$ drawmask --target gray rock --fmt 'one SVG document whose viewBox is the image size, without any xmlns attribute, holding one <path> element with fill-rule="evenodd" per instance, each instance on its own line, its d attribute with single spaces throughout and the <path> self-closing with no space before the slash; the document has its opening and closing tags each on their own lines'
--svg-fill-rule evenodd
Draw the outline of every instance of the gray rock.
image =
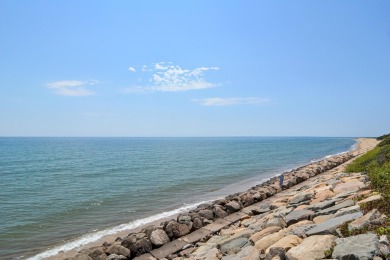
<svg viewBox="0 0 390 260">
<path fill-rule="evenodd" d="M 226 209 L 228 213 L 233 213 L 238 211 L 242 208 L 241 207 L 236 201 L 232 201 L 228 203 L 225 206 Z"/>
<path fill-rule="evenodd" d="M 356 212 L 360 212 L 360 206 L 356 205 L 352 206 L 344 208 L 343 208 L 337 211 L 333 216 L 334 217 L 336 217 L 348 214 L 354 213 Z"/>
<path fill-rule="evenodd" d="M 213 220 L 214 218 L 213 211 L 208 209 L 203 209 L 205 210 L 201 210 L 197 213 L 202 217 L 203 217 L 209 220 Z"/>
<path fill-rule="evenodd" d="M 282 247 L 272 247 L 266 255 L 266 260 L 271 260 L 275 258 L 276 257 L 280 257 L 278 258 L 284 260 L 285 258 L 286 250 Z"/>
<path fill-rule="evenodd" d="M 229 214 L 220 207 L 216 206 L 217 207 L 214 207 L 213 211 L 216 216 L 216 217 L 221 218 L 225 217 Z"/>
<path fill-rule="evenodd" d="M 272 218 L 268 220 L 267 221 L 263 227 L 266 228 L 270 227 L 275 226 L 283 228 L 286 227 L 286 223 L 283 218 L 275 217 L 273 218 Z"/>
<path fill-rule="evenodd" d="M 378 213 L 380 214 L 378 210 L 376 208 L 365 215 L 359 218 L 348 224 L 348 229 L 351 231 L 359 229 L 361 229 L 370 225 L 371 221 L 375 219 Z"/>
<path fill-rule="evenodd" d="M 292 231 L 293 234 L 303 238 L 306 237 L 306 232 L 310 230 L 311 229 L 317 225 L 314 224 L 307 224 L 309 225 L 304 225 L 294 228 Z"/>
<path fill-rule="evenodd" d="M 137 241 L 134 245 L 136 250 L 136 254 L 137 256 L 143 254 L 150 252 L 152 249 L 152 245 L 150 241 L 150 240 L 145 237 Z M 132 247 L 130 247 L 130 251 L 132 251 Z"/>
<path fill-rule="evenodd" d="M 248 238 L 243 237 L 239 237 L 239 238 L 229 241 L 229 242 L 222 245 L 221 244 L 220 251 L 224 254 L 236 254 L 246 245 L 250 245 L 249 240 Z"/>
<path fill-rule="evenodd" d="M 177 218 L 177 222 L 181 224 L 186 224 L 188 225 L 191 221 L 192 219 L 190 215 L 179 215 Z"/>
<path fill-rule="evenodd" d="M 312 198 L 313 194 L 311 193 L 303 192 L 305 193 L 300 193 L 296 195 L 289 199 L 289 204 L 296 204 L 306 201 L 310 200 Z"/>
<path fill-rule="evenodd" d="M 301 210 L 297 210 L 293 211 L 286 216 L 285 219 L 287 226 L 298 222 L 302 220 L 309 220 L 312 215 L 313 217 L 314 213 L 314 212 L 310 210 L 302 209 Z"/>
<path fill-rule="evenodd" d="M 244 195 L 240 196 L 241 202 L 242 202 L 244 207 L 252 205 L 254 202 L 254 198 L 251 194 L 245 193 Z"/>
<path fill-rule="evenodd" d="M 356 212 L 358 213 L 354 213 L 341 216 L 340 217 L 332 218 L 315 226 L 315 227 L 306 232 L 306 235 L 315 235 L 328 234 L 332 234 L 338 227 L 346 222 L 353 220 L 362 216 L 362 212 Z"/>
<path fill-rule="evenodd" d="M 158 247 L 168 243 L 170 242 L 170 240 L 167 234 L 162 230 L 160 229 L 159 229 L 152 231 L 152 232 L 150 236 L 150 240 L 152 244 Z"/>
<path fill-rule="evenodd" d="M 287 253 L 286 256 L 288 260 L 304 260 L 323 259 L 329 256 L 328 253 L 333 246 L 334 248 L 336 237 L 332 235 L 314 235 L 316 236 L 311 236 L 303 240 L 303 242 L 299 245 L 290 249 Z"/>
<path fill-rule="evenodd" d="M 127 257 L 130 256 L 130 251 L 129 249 L 117 244 L 113 244 L 107 249 L 107 253 L 111 254 L 115 254 L 120 255 Z"/>
<path fill-rule="evenodd" d="M 321 202 L 310 205 L 305 209 L 316 211 L 322 210 L 328 208 L 332 206 L 334 206 L 336 201 L 334 200 L 328 200 Z"/>
<path fill-rule="evenodd" d="M 193 226 L 195 229 L 199 229 L 199 228 L 203 227 L 203 223 L 202 222 L 199 218 L 195 218 L 193 221 Z"/>
<path fill-rule="evenodd" d="M 355 204 L 353 200 L 347 200 L 329 208 L 327 208 L 316 213 L 317 216 L 320 215 L 334 214 L 335 213 L 339 210 L 343 208 L 349 207 L 354 205 Z"/>
<path fill-rule="evenodd" d="M 366 260 L 371 259 L 376 255 L 379 254 L 379 249 L 378 247 L 379 241 L 376 234 L 364 234 L 345 238 L 340 238 L 336 239 L 336 245 L 331 257 L 343 260 L 352 259 Z"/>
<path fill-rule="evenodd" d="M 93 248 L 95 249 L 91 249 L 88 253 L 88 256 L 92 258 L 94 260 L 103 260 L 103 258 L 105 259 L 104 257 L 106 257 L 106 256 L 103 249 L 101 248 Z M 103 256 L 102 258 L 101 256 Z"/>
<path fill-rule="evenodd" d="M 253 260 L 258 260 L 259 258 L 259 252 L 252 246 L 245 246 L 241 251 L 236 254 L 232 255 L 223 256 L 222 259 L 223 260 L 236 260 L 240 259 Z"/>
<path fill-rule="evenodd" d="M 252 208 L 251 210 L 254 215 L 259 215 L 270 211 L 271 209 L 270 210 L 270 206 L 269 204 L 265 204 L 255 208 Z"/>
<path fill-rule="evenodd" d="M 165 233 L 171 238 L 178 238 L 187 234 L 190 232 L 190 227 L 185 224 L 180 224 L 175 221 L 171 221 L 166 225 L 165 229 Z"/>
</svg>

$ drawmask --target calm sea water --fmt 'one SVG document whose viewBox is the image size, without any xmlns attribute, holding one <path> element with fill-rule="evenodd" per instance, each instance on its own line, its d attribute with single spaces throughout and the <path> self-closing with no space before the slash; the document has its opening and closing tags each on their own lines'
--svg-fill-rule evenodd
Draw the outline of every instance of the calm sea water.
<svg viewBox="0 0 390 260">
<path fill-rule="evenodd" d="M 195 203 L 212 199 L 249 187 L 283 171 L 329 155 L 349 150 L 356 142 L 351 138 L 262 138 L 257 138 L 0 138 L 0 259 L 13 259 L 33 257 L 39 259 L 96 239 L 103 235 L 134 227 L 190 207 Z"/>
</svg>

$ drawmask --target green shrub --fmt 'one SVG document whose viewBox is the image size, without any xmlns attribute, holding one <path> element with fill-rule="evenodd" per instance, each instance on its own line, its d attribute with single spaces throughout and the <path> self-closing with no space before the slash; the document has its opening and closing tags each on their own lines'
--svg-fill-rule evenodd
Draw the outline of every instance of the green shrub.
<svg viewBox="0 0 390 260">
<path fill-rule="evenodd" d="M 376 138 L 378 139 L 376 140 L 383 140 L 390 137 L 390 133 L 388 134 L 386 134 Z"/>
</svg>

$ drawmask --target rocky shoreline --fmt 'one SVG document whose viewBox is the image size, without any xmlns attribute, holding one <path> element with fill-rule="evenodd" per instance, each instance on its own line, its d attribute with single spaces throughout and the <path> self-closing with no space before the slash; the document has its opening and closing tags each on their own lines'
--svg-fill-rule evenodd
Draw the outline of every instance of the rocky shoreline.
<svg viewBox="0 0 390 260">
<path fill-rule="evenodd" d="M 344 164 L 352 159 L 358 152 L 333 156 L 285 173 L 282 188 L 279 184 L 279 178 L 275 177 L 244 192 L 234 194 L 208 204 L 203 204 L 188 212 L 179 214 L 176 219 L 162 222 L 159 226 L 149 226 L 136 233 L 131 233 L 123 238 L 118 238 L 112 243 L 105 243 L 101 246 L 81 250 L 76 256 L 66 259 L 73 260 L 108 260 L 131 259 L 221 259 L 225 260 L 236 259 L 319 259 L 331 257 L 341 259 L 350 251 L 362 257 L 353 259 L 370 259 L 375 256 L 384 255 L 388 252 L 388 240 L 384 237 L 377 238 L 376 234 L 365 234 L 344 239 L 339 229 L 343 224 L 348 223 L 348 230 L 363 228 L 373 222 L 379 223 L 387 218 L 377 210 L 364 214 L 359 206 L 362 202 L 356 201 L 357 197 L 372 201 L 381 197 L 368 190 L 369 182 L 366 176 L 360 173 L 354 174 L 343 173 Z M 352 244 L 359 248 L 354 250 Z"/>
</svg>

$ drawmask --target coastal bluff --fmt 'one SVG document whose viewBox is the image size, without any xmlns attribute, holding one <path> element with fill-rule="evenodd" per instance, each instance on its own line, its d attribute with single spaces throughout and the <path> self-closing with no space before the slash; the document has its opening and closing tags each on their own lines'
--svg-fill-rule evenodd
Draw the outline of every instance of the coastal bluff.
<svg viewBox="0 0 390 260">
<path fill-rule="evenodd" d="M 111 243 L 105 242 L 100 246 L 83 249 L 74 256 L 62 259 L 73 260 L 167 259 L 179 260 L 184 259 L 224 260 L 243 259 L 289 260 L 336 259 L 383 259 L 390 254 L 389 242 L 386 236 L 379 236 L 374 233 L 363 233 L 345 237 L 345 233 L 362 230 L 370 225 L 380 225 L 386 222 L 387 217 L 377 209 L 367 211 L 361 206 L 368 202 L 380 199 L 380 195 L 369 189 L 371 183 L 364 173 L 344 173 L 345 166 L 358 156 L 375 147 L 378 142 L 374 139 L 358 139 L 358 147 L 355 151 L 333 156 L 284 173 L 283 186 L 279 185 L 279 178 L 275 177 L 246 191 L 230 195 L 214 202 L 200 205 L 196 208 L 155 226 L 148 226 L 139 231 L 117 239 Z"/>
</svg>

